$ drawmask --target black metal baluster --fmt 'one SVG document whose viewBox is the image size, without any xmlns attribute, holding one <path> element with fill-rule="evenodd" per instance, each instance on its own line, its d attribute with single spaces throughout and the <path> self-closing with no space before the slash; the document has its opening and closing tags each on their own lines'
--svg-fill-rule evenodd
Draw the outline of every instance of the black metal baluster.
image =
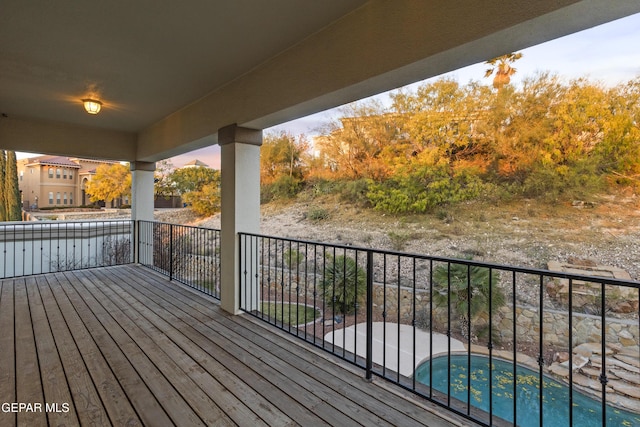
<svg viewBox="0 0 640 427">
<path fill-rule="evenodd" d="M 543 311 L 544 297 L 544 276 L 540 275 L 539 288 L 539 355 L 538 359 L 539 371 L 539 425 L 543 427 L 543 415 L 544 411 L 543 404 L 543 396 L 544 390 L 543 378 L 544 356 L 544 315 Z"/>
<path fill-rule="evenodd" d="M 370 250 L 367 251 L 367 279 L 366 302 L 366 379 L 370 381 L 372 380 L 373 352 L 372 348 L 373 338 L 373 252 Z"/>
<path fill-rule="evenodd" d="M 607 421 L 606 389 L 608 381 L 606 373 L 606 322 L 606 299 L 605 284 L 601 282 L 601 305 L 600 309 L 601 323 L 601 331 L 602 335 L 601 342 L 601 350 L 602 360 L 601 373 L 599 380 L 602 386 L 602 426 L 606 427 Z"/>
<path fill-rule="evenodd" d="M 572 320 L 573 312 L 572 314 L 573 296 L 573 279 L 569 277 L 568 290 L 568 315 L 569 341 L 568 345 L 569 361 L 569 421 L 568 425 L 573 427 L 573 351 L 572 328 Z M 604 359 L 604 353 L 603 356 Z"/>
</svg>

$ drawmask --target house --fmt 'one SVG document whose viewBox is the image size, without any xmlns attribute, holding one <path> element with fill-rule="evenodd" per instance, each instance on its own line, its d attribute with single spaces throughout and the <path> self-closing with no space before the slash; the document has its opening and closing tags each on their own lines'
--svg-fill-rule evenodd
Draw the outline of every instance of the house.
<svg viewBox="0 0 640 427">
<path fill-rule="evenodd" d="M 203 162 L 197 159 L 195 159 L 184 164 L 182 167 L 183 168 L 200 167 L 209 168 L 209 166 Z"/>
<path fill-rule="evenodd" d="M 17 167 L 19 186 L 22 196 L 23 208 L 28 209 L 35 209 L 45 207 L 62 207 L 83 206 L 90 204 L 89 197 L 85 192 L 85 187 L 95 174 L 97 167 L 102 164 L 110 165 L 117 162 L 95 160 L 72 157 L 46 155 L 22 159 L 17 161 Z"/>
</svg>

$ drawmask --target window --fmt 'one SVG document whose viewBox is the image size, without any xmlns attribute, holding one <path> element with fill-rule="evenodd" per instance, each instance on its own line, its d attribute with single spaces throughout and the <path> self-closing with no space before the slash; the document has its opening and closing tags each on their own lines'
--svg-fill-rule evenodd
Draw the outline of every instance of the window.
<svg viewBox="0 0 640 427">
<path fill-rule="evenodd" d="M 69 205 L 73 205 L 73 194 L 71 191 L 69 194 Z"/>
<path fill-rule="evenodd" d="M 61 175 L 61 171 L 58 167 L 58 169 L 56 169 L 56 178 L 59 179 Z"/>
<path fill-rule="evenodd" d="M 34 170 L 32 167 L 30 170 L 31 175 L 32 173 L 33 175 Z"/>
<path fill-rule="evenodd" d="M 67 169 L 63 169 L 63 179 L 66 179 L 67 177 Z"/>
<path fill-rule="evenodd" d="M 23 181 L 23 177 L 24 173 L 23 171 L 20 171 L 20 181 Z"/>
<path fill-rule="evenodd" d="M 49 168 L 48 170 L 48 174 L 49 178 L 53 178 L 53 168 Z"/>
<path fill-rule="evenodd" d="M 69 170 L 69 179 L 72 180 L 73 178 L 73 170 Z"/>
<path fill-rule="evenodd" d="M 56 204 L 59 205 L 61 204 L 61 193 L 59 192 L 57 192 L 56 197 Z"/>
<path fill-rule="evenodd" d="M 48 193 L 49 197 L 49 204 L 52 205 L 53 205 L 54 202 L 53 197 L 53 192 L 50 192 Z"/>
<path fill-rule="evenodd" d="M 67 197 L 67 193 L 65 193 L 67 192 L 63 193 L 63 204 L 66 205 L 67 205 L 68 200 Z"/>
</svg>

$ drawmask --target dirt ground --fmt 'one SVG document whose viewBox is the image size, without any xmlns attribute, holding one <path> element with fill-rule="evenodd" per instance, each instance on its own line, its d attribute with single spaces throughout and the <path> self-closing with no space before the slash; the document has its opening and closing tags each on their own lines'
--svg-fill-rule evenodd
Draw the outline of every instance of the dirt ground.
<svg viewBox="0 0 640 427">
<path fill-rule="evenodd" d="M 571 259 L 589 260 L 595 264 L 615 266 L 626 270 L 633 280 L 640 281 L 640 196 L 630 192 L 600 197 L 592 202 L 575 201 L 551 204 L 544 204 L 531 200 L 497 204 L 480 201 L 474 201 L 422 215 L 390 215 L 346 204 L 332 197 L 327 197 L 284 203 L 272 203 L 261 206 L 261 233 L 272 236 L 296 238 L 320 242 L 344 244 L 368 248 L 397 250 L 412 253 L 461 258 L 470 257 L 474 259 L 516 266 L 546 269 L 549 261 L 566 262 Z M 220 217 L 197 218 L 188 209 L 157 211 L 156 218 L 162 221 L 190 224 L 215 228 L 220 228 Z"/>
</svg>

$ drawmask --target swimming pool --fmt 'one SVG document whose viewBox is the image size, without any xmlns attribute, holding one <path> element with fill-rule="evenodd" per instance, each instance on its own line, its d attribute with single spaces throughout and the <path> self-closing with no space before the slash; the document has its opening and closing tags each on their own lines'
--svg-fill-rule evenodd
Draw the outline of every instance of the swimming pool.
<svg viewBox="0 0 640 427">
<path fill-rule="evenodd" d="M 535 371 L 518 365 L 517 370 L 516 406 L 517 426 L 530 427 L 539 426 L 539 374 Z M 467 364 L 467 355 L 451 355 L 450 381 L 447 380 L 447 356 L 433 358 L 433 388 L 446 394 L 448 381 L 452 397 L 467 404 L 467 389 L 468 379 Z M 493 399 L 492 403 L 494 415 L 510 422 L 514 422 L 513 385 L 513 363 L 493 359 L 492 374 Z M 545 376 L 543 386 L 543 422 L 545 427 L 568 427 L 569 411 L 569 387 Z M 471 356 L 470 390 L 471 405 L 484 411 L 489 412 L 489 359 L 482 356 Z M 602 423 L 602 407 L 601 402 L 573 390 L 573 425 L 583 427 L 600 427 Z M 607 406 L 607 426 L 640 426 L 640 415 Z M 414 374 L 416 381 L 429 386 L 429 376 L 430 364 L 428 360 L 417 368 Z"/>
</svg>

